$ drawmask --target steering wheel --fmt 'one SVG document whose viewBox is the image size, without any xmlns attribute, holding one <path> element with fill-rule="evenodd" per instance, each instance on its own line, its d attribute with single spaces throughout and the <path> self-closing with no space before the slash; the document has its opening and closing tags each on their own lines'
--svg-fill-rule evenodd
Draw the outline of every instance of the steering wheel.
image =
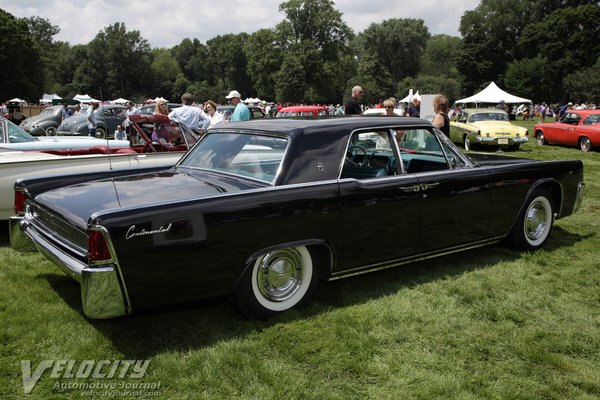
<svg viewBox="0 0 600 400">
<path fill-rule="evenodd" d="M 145 144 L 142 150 L 143 153 L 158 152 L 163 152 L 167 151 L 166 146 L 165 146 L 160 142 L 156 141 L 152 141 Z"/>
<path fill-rule="evenodd" d="M 354 162 L 352 158 L 357 154 L 361 154 L 360 153 L 364 154 L 364 158 L 362 164 L 363 165 L 367 165 L 368 163 L 368 155 L 367 150 L 363 147 L 359 145 L 352 145 L 348 148 L 347 152 L 346 159 L 356 166 L 359 164 L 355 162 Z M 356 149 L 361 151 L 360 152 L 355 152 Z"/>
</svg>

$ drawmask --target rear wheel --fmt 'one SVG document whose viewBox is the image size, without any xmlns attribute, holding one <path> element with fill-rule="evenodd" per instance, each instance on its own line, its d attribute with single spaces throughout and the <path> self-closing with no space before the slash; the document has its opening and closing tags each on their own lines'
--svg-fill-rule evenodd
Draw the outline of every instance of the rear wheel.
<svg viewBox="0 0 600 400">
<path fill-rule="evenodd" d="M 46 135 L 51 136 L 55 135 L 56 129 L 55 127 L 51 126 L 46 129 Z"/>
<path fill-rule="evenodd" d="M 315 291 L 318 283 L 318 272 L 310 252 L 305 246 L 297 246 L 271 251 L 258 257 L 253 264 L 249 266 L 234 290 L 233 297 L 237 307 L 246 317 L 253 318 L 266 319 L 291 309 L 299 307 L 306 303 Z"/>
<path fill-rule="evenodd" d="M 583 137 L 579 139 L 580 149 L 585 152 L 589 151 L 592 148 L 591 141 L 588 137 Z"/>
<path fill-rule="evenodd" d="M 515 248 L 533 251 L 539 249 L 548 238 L 552 228 L 554 215 L 553 211 L 551 195 L 546 189 L 540 188 L 535 190 L 528 198 L 524 207 L 519 214 L 515 223 L 509 235 L 509 239 Z"/>
<path fill-rule="evenodd" d="M 544 135 L 541 131 L 538 131 L 537 134 L 537 144 L 540 146 L 544 145 L 546 143 Z"/>
</svg>

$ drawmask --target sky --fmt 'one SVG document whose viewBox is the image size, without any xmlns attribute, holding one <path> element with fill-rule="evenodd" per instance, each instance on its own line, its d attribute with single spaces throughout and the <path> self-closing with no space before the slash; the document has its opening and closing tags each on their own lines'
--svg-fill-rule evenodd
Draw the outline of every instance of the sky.
<svg viewBox="0 0 600 400">
<path fill-rule="evenodd" d="M 103 29 L 117 22 L 125 23 L 127 31 L 138 30 L 151 47 L 173 47 L 186 38 L 197 39 L 203 43 L 218 35 L 245 32 L 250 34 L 264 28 L 273 28 L 286 17 L 279 10 L 279 5 L 285 0 L 194 0 L 87 0 L 0 0 L 0 8 L 18 18 L 36 16 L 44 18 L 60 28 L 60 33 L 54 36 L 54 41 L 65 41 L 72 45 L 89 43 Z M 335 0 L 335 8 L 342 13 L 342 18 L 355 33 L 361 32 L 371 24 L 394 18 L 409 18 L 422 19 L 431 34 L 445 34 L 460 37 L 459 26 L 461 17 L 465 11 L 475 9 L 481 0 L 455 0 L 451 1 L 429 0 Z"/>
</svg>

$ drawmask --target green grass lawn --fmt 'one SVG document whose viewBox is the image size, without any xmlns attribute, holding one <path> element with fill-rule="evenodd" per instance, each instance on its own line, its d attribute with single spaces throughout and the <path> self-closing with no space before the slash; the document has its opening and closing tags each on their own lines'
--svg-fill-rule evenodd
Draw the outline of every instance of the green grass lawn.
<svg viewBox="0 0 600 400">
<path fill-rule="evenodd" d="M 579 213 L 558 221 L 544 249 L 535 253 L 517 252 L 500 244 L 339 281 L 322 283 L 313 302 L 308 307 L 265 322 L 244 320 L 226 300 L 155 311 L 151 314 L 115 320 L 88 320 L 82 315 L 79 285 L 38 254 L 13 252 L 8 246 L 6 233 L 0 237 L 0 399 L 60 399 L 101 398 L 98 393 L 63 387 L 70 383 L 116 384 L 117 398 L 208 399 L 508 399 L 597 399 L 600 395 L 600 152 L 584 153 L 574 148 L 525 144 L 519 152 L 506 153 L 543 160 L 583 159 L 588 194 Z M 42 360 L 74 360 L 77 367 L 86 360 L 150 360 L 146 375 L 136 380 L 128 374 L 123 378 L 66 378 L 62 370 L 44 372 L 30 394 L 24 394 L 21 362 L 30 359 L 33 373 Z M 122 384 L 142 383 L 160 385 L 157 389 L 120 389 Z M 533 123 L 518 121 L 531 131 Z"/>
</svg>

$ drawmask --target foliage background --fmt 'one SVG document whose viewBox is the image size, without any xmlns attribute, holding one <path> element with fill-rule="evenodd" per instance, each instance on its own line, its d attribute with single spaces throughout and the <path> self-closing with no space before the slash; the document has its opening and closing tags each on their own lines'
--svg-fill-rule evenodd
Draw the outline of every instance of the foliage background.
<svg viewBox="0 0 600 400">
<path fill-rule="evenodd" d="M 600 102 L 600 6 L 596 0 L 482 0 L 477 7 L 464 13 L 460 23 L 461 37 L 431 35 L 421 19 L 395 18 L 372 24 L 362 32 L 352 32 L 331 0 L 288 0 L 278 7 L 287 16 L 277 26 L 248 33 L 218 35 L 203 43 L 194 38 L 186 38 L 171 48 L 151 48 L 139 31 L 128 31 L 122 22 L 105 27 L 90 43 L 72 46 L 68 43 L 52 40 L 60 28 L 42 17 L 17 19 L 0 8 L 0 100 L 19 97 L 35 103 L 44 92 L 70 97 L 78 93 L 87 93 L 96 98 L 110 99 L 124 97 L 139 101 L 158 95 L 176 101 L 185 90 L 193 93 L 199 102 L 210 98 L 224 103 L 224 95 L 234 88 L 245 96 L 280 102 L 342 103 L 356 83 L 366 88 L 363 102 L 371 104 L 390 96 L 405 98 L 409 88 L 425 93 L 443 93 L 452 101 L 482 89 L 492 80 L 501 87 L 537 102 Z"/>
</svg>

